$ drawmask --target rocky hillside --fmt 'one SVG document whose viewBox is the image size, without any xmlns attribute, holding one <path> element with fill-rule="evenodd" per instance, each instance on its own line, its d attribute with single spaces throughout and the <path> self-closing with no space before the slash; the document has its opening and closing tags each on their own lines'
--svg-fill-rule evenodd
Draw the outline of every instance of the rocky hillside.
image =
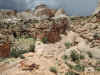
<svg viewBox="0 0 100 75">
<path fill-rule="evenodd" d="M 18 12 L 11 10 L 0 10 L 0 75 L 84 75 L 84 73 L 88 75 L 88 73 L 98 75 L 100 74 L 100 25 L 100 12 L 98 12 L 90 16 L 82 17 L 76 17 L 68 16 L 64 11 L 64 9 L 58 9 L 60 10 L 52 9 L 49 8 L 45 5 L 41 5 L 36 7 L 34 11 L 27 10 L 22 12 Z"/>
</svg>

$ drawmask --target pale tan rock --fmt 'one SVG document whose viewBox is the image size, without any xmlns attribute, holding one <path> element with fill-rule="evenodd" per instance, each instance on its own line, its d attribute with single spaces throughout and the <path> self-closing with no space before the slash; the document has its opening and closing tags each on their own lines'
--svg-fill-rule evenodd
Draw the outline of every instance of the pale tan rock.
<svg viewBox="0 0 100 75">
<path fill-rule="evenodd" d="M 42 16 L 45 15 L 50 17 L 54 15 L 53 14 L 51 10 L 51 8 L 50 10 L 47 6 L 43 5 L 38 5 L 40 6 L 37 6 L 34 12 L 34 15 L 40 17 L 38 16 Z"/>
<path fill-rule="evenodd" d="M 55 14 L 55 17 L 59 16 L 63 14 L 66 15 L 68 14 L 65 14 L 65 12 L 63 8 L 62 8 L 58 10 L 57 10 Z"/>
<path fill-rule="evenodd" d="M 95 72 L 95 69 L 92 67 L 87 67 L 86 69 L 85 67 L 85 72 Z"/>
<path fill-rule="evenodd" d="M 74 43 L 75 41 L 75 39 L 76 41 L 79 36 L 77 33 L 70 31 L 70 33 L 69 31 L 66 39 L 68 40 L 66 42 Z"/>
<path fill-rule="evenodd" d="M 43 42 L 42 42 L 39 40 L 37 40 L 35 44 L 35 50 L 37 55 L 41 56 L 42 55 L 44 50 L 45 50 L 45 46 L 44 46 Z"/>
<path fill-rule="evenodd" d="M 29 53 L 25 53 L 24 56 L 27 57 L 33 57 L 34 55 L 35 54 L 31 52 Z"/>
</svg>

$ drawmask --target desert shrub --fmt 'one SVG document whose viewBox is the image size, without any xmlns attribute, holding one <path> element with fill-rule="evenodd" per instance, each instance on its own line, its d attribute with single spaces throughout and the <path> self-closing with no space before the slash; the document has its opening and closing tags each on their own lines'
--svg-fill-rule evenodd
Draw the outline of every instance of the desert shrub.
<svg viewBox="0 0 100 75">
<path fill-rule="evenodd" d="M 93 58 L 93 56 L 91 52 L 87 52 L 88 56 L 91 58 Z"/>
<path fill-rule="evenodd" d="M 13 48 L 12 49 L 10 53 L 11 58 L 12 57 L 19 58 L 17 57 L 22 57 L 22 54 L 29 52 L 26 50 L 20 50 Z"/>
<path fill-rule="evenodd" d="M 54 73 L 57 73 L 57 68 L 55 66 L 51 66 L 53 67 L 50 67 L 50 71 Z"/>
<path fill-rule="evenodd" d="M 2 61 L 6 60 L 6 58 L 0 57 L 0 62 L 4 62 Z"/>
<path fill-rule="evenodd" d="M 83 72 L 85 68 L 85 66 L 79 64 L 77 65 L 76 65 L 72 68 L 75 70 L 79 72 Z"/>
<path fill-rule="evenodd" d="M 35 45 L 30 45 L 29 53 L 30 52 L 35 52 Z"/>
<path fill-rule="evenodd" d="M 95 38 L 93 39 L 99 39 L 100 37 L 100 35 L 97 33 L 95 33 L 93 37 Z"/>
<path fill-rule="evenodd" d="M 71 64 L 69 64 L 66 60 L 65 64 L 71 69 L 73 69 L 74 66 Z"/>
<path fill-rule="evenodd" d="M 68 72 L 66 72 L 65 75 L 78 75 L 80 74 L 70 71 Z"/>
<path fill-rule="evenodd" d="M 44 43 L 48 43 L 48 39 L 49 38 L 46 37 L 42 38 L 41 42 L 42 41 Z"/>
<path fill-rule="evenodd" d="M 68 56 L 67 55 L 63 55 L 62 58 L 63 60 L 67 60 L 68 58 Z"/>
<path fill-rule="evenodd" d="M 100 71 L 100 61 L 97 61 L 95 66 L 94 67 L 96 71 Z"/>
<path fill-rule="evenodd" d="M 22 59 L 26 58 L 22 55 L 22 54 L 18 56 Z"/>
<path fill-rule="evenodd" d="M 9 62 L 8 58 L 6 58 L 0 57 L 0 62 L 6 63 L 10 63 Z"/>
<path fill-rule="evenodd" d="M 72 61 L 76 62 L 80 60 L 80 55 L 76 52 L 78 51 L 73 50 L 71 53 L 70 58 L 71 56 Z"/>
<path fill-rule="evenodd" d="M 65 45 L 66 48 L 70 48 L 71 47 L 71 43 L 70 42 L 66 42 Z"/>
<path fill-rule="evenodd" d="M 97 60 L 96 65 L 100 65 L 100 61 L 98 61 Z"/>
<path fill-rule="evenodd" d="M 80 59 L 85 59 L 85 56 L 84 55 L 80 55 Z"/>
<path fill-rule="evenodd" d="M 32 38 L 26 38 L 28 39 L 24 38 L 19 38 L 18 40 L 17 38 L 15 44 L 11 45 L 11 49 L 10 56 L 13 57 L 18 58 L 19 57 L 23 59 L 24 57 L 22 54 L 30 52 L 35 52 L 35 43 L 36 39 Z"/>
<path fill-rule="evenodd" d="M 100 71 L 100 66 L 96 66 L 95 69 L 96 71 Z"/>
</svg>

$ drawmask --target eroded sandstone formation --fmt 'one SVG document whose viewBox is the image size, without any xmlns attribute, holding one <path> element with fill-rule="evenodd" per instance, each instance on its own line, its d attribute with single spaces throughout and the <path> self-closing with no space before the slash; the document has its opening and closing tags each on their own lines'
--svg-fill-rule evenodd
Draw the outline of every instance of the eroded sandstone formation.
<svg viewBox="0 0 100 75">
<path fill-rule="evenodd" d="M 1 29 L 0 34 L 4 36 L 6 36 L 0 40 L 0 41 L 2 40 L 6 42 L 5 44 L 2 44 L 0 51 L 0 56 L 9 56 L 10 51 L 10 47 L 8 43 L 7 42 L 8 39 L 10 42 L 14 42 L 15 41 L 11 39 L 18 38 L 19 38 L 23 36 L 25 37 L 29 37 L 36 38 L 41 40 L 45 38 L 47 38 L 48 42 L 49 42 L 53 43 L 58 41 L 62 38 L 60 38 L 60 34 L 64 34 L 69 25 L 69 19 L 67 15 L 65 14 L 63 9 L 61 9 L 57 10 L 48 8 L 46 5 L 40 5 L 36 7 L 34 11 L 30 10 L 28 10 L 21 12 L 17 12 L 13 10 L 0 10 L 0 31 Z M 9 54 L 4 54 L 6 52 Z"/>
<path fill-rule="evenodd" d="M 6 43 L 0 44 L 0 57 L 8 57 L 10 54 L 10 45 L 7 41 Z"/>
</svg>

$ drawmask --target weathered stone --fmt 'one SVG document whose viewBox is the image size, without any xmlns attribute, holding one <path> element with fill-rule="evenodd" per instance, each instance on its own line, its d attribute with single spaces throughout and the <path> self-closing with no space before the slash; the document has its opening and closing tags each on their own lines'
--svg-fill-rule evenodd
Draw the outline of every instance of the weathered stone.
<svg viewBox="0 0 100 75">
<path fill-rule="evenodd" d="M 34 15 L 39 17 L 45 15 L 50 17 L 54 15 L 54 13 L 50 10 L 52 9 L 50 9 L 45 5 L 40 5 L 38 6 L 37 6 L 35 10 Z"/>
<path fill-rule="evenodd" d="M 8 57 L 10 54 L 10 44 L 7 42 L 0 45 L 0 57 Z"/>
<path fill-rule="evenodd" d="M 36 37 L 38 37 L 36 38 L 41 40 L 47 36 L 46 32 L 42 32 L 38 34 L 37 35 Z"/>
<path fill-rule="evenodd" d="M 50 33 L 49 31 L 47 38 L 48 36 L 48 41 L 53 43 L 60 40 L 60 34 L 56 31 L 51 31 Z"/>
<path fill-rule="evenodd" d="M 55 13 L 55 17 L 63 14 L 66 15 L 68 14 L 65 14 L 65 12 L 63 8 L 62 8 L 60 9 Z"/>
<path fill-rule="evenodd" d="M 61 33 L 65 33 L 65 32 L 69 27 L 69 22 L 68 18 L 59 18 L 59 21 L 56 25 L 57 30 Z"/>
</svg>

